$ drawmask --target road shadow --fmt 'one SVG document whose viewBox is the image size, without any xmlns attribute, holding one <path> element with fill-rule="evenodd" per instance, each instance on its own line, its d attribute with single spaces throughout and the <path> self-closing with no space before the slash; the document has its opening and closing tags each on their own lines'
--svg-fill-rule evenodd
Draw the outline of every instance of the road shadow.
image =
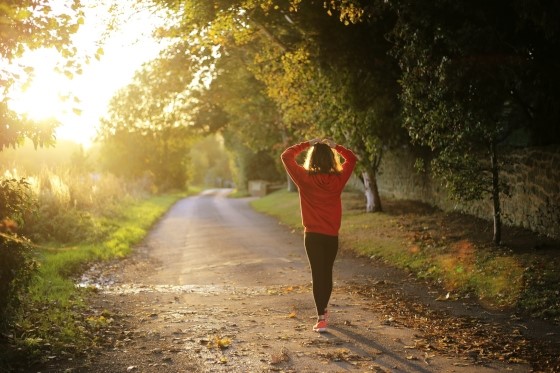
<svg viewBox="0 0 560 373">
<path fill-rule="evenodd" d="M 322 334 L 324 337 L 330 339 L 338 339 L 347 340 L 350 342 L 343 345 L 358 356 L 370 356 L 373 362 L 388 371 L 392 371 L 396 369 L 400 371 L 419 373 L 429 373 L 434 371 L 425 367 L 426 362 L 418 359 L 415 360 L 407 359 L 405 352 L 387 348 L 387 346 L 371 337 L 364 335 L 351 329 L 356 327 L 341 325 L 334 325 L 329 326 L 330 332 Z"/>
</svg>

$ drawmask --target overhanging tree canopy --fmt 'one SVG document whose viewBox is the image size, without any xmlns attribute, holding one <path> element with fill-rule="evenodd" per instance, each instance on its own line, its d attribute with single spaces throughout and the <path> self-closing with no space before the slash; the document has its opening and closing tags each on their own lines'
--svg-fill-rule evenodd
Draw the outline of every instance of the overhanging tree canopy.
<svg viewBox="0 0 560 373">
<path fill-rule="evenodd" d="M 386 53 L 390 45 L 384 37 L 395 21 L 384 2 L 375 2 L 378 15 L 356 24 L 343 23 L 331 15 L 338 11 L 344 19 L 357 20 L 357 15 L 345 8 L 325 9 L 322 4 L 312 2 L 284 1 L 259 2 L 255 1 L 217 1 L 211 2 L 187 1 L 169 8 L 182 20 L 179 29 L 185 39 L 194 34 L 206 36 L 207 50 L 219 44 L 223 54 L 229 53 L 233 50 L 242 50 L 248 71 L 264 84 L 266 94 L 274 103 L 280 115 L 279 129 L 283 135 L 283 147 L 290 136 L 292 141 L 310 136 L 336 135 L 355 149 L 361 156 L 364 178 L 371 181 L 376 192 L 375 177 L 383 148 L 393 143 L 402 133 L 398 119 L 398 67 L 392 58 Z M 371 193 L 368 211 L 381 210 L 379 194 Z"/>
</svg>

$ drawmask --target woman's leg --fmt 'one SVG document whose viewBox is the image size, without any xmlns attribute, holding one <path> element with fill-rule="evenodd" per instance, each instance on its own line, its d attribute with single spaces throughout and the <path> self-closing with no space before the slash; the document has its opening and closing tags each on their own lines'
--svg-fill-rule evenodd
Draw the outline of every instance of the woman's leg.
<svg viewBox="0 0 560 373">
<path fill-rule="evenodd" d="M 333 284 L 333 277 L 332 275 L 334 262 L 338 251 L 338 237 L 325 235 L 317 233 L 306 232 L 304 240 L 305 248 L 310 265 L 312 274 L 312 282 L 313 294 L 318 316 L 324 315 L 326 309 L 332 292 Z"/>
</svg>

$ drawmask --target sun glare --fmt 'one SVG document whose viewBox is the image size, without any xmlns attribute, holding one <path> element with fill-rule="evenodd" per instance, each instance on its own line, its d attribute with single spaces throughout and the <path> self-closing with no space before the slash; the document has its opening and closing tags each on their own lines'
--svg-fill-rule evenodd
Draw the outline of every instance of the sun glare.
<svg viewBox="0 0 560 373">
<path fill-rule="evenodd" d="M 100 117 L 105 116 L 109 100 L 116 91 L 127 84 L 141 64 L 156 57 L 163 46 L 151 37 L 152 30 L 163 24 L 164 20 L 147 9 L 140 9 L 134 6 L 135 0 L 122 1 L 114 0 L 97 1 L 91 0 L 81 2 L 86 5 L 85 23 L 74 37 L 73 42 L 81 53 L 92 55 L 101 46 L 104 52 L 101 58 L 83 66 L 83 73 L 71 78 L 57 71 L 56 66 L 65 60 L 53 49 L 41 49 L 27 53 L 16 63 L 35 68 L 29 84 L 20 82 L 10 94 L 10 107 L 15 111 L 37 120 L 56 118 L 61 124 L 56 133 L 57 139 L 66 139 L 81 143 L 88 148 L 95 136 Z M 114 23 L 116 17 L 116 26 L 101 43 L 109 23 Z"/>
<path fill-rule="evenodd" d="M 27 54 L 21 62 L 26 64 L 35 65 L 35 70 L 31 82 L 28 87 L 17 89 L 11 96 L 10 106 L 17 112 L 26 114 L 33 119 L 37 120 L 54 117 L 58 119 L 67 111 L 67 106 L 63 99 L 65 87 L 69 82 L 54 71 L 58 56 L 54 50 L 42 49 Z"/>
</svg>

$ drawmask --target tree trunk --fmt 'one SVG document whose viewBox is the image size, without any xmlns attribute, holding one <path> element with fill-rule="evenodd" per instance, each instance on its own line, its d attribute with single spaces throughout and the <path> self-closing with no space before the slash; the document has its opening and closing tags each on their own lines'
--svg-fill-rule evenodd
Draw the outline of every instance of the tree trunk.
<svg viewBox="0 0 560 373">
<path fill-rule="evenodd" d="M 499 245 L 501 242 L 501 229 L 502 225 L 501 218 L 500 195 L 499 172 L 499 168 L 497 159 L 497 155 L 496 142 L 492 140 L 491 147 L 491 160 L 492 182 L 492 189 L 493 211 L 493 221 L 494 225 L 493 234 L 493 240 L 494 244 Z"/>
<path fill-rule="evenodd" d="M 382 211 L 381 201 L 378 190 L 375 171 L 370 169 L 362 172 L 364 187 L 365 191 L 364 192 L 366 199 L 366 212 L 369 213 L 374 212 L 378 212 Z"/>
</svg>

